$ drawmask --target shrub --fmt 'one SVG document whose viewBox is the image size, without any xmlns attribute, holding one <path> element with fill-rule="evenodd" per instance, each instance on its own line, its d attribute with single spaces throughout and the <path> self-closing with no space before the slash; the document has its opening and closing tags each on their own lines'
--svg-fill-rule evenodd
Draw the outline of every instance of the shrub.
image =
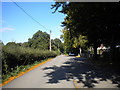
<svg viewBox="0 0 120 90">
<path fill-rule="evenodd" d="M 27 48 L 19 47 L 18 46 L 12 47 L 4 46 L 2 49 L 2 72 L 5 74 L 9 72 L 7 71 L 11 71 L 11 68 L 15 68 L 16 66 L 27 65 L 32 64 L 36 61 L 40 61 L 44 59 L 47 59 L 48 58 L 57 56 L 57 52 L 53 51 L 42 51 L 38 49 Z"/>
</svg>

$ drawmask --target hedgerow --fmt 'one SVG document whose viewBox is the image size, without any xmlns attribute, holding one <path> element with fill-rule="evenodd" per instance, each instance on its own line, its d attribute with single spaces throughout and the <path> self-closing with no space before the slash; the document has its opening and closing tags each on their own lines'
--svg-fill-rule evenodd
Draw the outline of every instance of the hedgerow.
<svg viewBox="0 0 120 90">
<path fill-rule="evenodd" d="M 36 61 L 40 61 L 48 58 L 57 56 L 57 52 L 53 51 L 42 51 L 38 49 L 27 48 L 21 47 L 15 46 L 17 47 L 10 47 L 4 46 L 2 49 L 2 73 L 5 74 L 10 73 L 8 72 L 14 71 L 10 69 L 13 68 L 13 69 L 18 66 L 19 67 L 25 65 L 30 65 L 34 63 Z"/>
</svg>

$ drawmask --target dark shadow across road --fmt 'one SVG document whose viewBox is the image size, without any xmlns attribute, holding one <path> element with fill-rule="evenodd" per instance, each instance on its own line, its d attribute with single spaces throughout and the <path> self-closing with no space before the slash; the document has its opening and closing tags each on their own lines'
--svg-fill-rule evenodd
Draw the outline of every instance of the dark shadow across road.
<svg viewBox="0 0 120 90">
<path fill-rule="evenodd" d="M 113 70 L 108 69 L 108 68 L 97 66 L 91 63 L 90 61 L 86 60 L 86 58 L 78 58 L 72 57 L 69 61 L 65 62 L 62 66 L 58 67 L 56 66 L 50 67 L 46 67 L 42 70 L 46 70 L 50 69 L 54 70 L 48 73 L 46 73 L 45 77 L 50 77 L 49 81 L 46 83 L 59 83 L 60 80 L 65 80 L 69 81 L 69 80 L 74 78 L 75 76 L 79 81 L 77 82 L 80 82 L 84 84 L 84 87 L 93 88 L 94 88 L 95 84 L 94 86 L 95 83 L 99 83 L 98 80 L 95 79 L 99 79 L 99 81 L 105 81 L 109 79 L 110 81 L 111 79 L 113 84 L 118 84 L 118 88 L 120 85 L 120 72 L 116 72 Z"/>
</svg>

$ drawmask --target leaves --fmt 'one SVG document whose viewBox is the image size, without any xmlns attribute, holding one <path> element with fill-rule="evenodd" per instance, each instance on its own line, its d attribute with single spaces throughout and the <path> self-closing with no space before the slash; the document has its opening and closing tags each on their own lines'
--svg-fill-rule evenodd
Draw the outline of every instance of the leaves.
<svg viewBox="0 0 120 90">
<path fill-rule="evenodd" d="M 84 48 L 86 45 L 88 41 L 86 36 L 84 36 L 80 35 L 77 39 L 75 36 L 73 46 L 75 48 Z"/>
<path fill-rule="evenodd" d="M 97 55 L 96 50 L 97 52 L 97 47 L 102 43 L 103 43 L 109 46 L 115 46 L 120 44 L 120 18 L 120 14 L 119 10 L 120 6 L 120 3 L 93 3 L 71 2 L 65 4 L 58 2 L 60 3 L 54 3 L 57 5 L 53 7 L 57 9 L 58 9 L 58 5 L 62 7 L 61 13 L 66 14 L 66 16 L 64 20 L 64 22 L 62 22 L 63 26 L 69 31 L 70 35 L 70 39 L 68 37 L 68 42 L 66 39 L 65 42 L 66 40 L 68 44 L 71 39 L 71 43 L 73 43 L 72 37 L 73 38 L 76 38 L 74 42 L 78 42 L 79 38 L 79 37 L 76 37 L 77 36 L 81 35 L 83 36 L 87 36 L 89 43 L 89 45 L 93 45 L 94 47 L 94 53 L 95 57 Z M 75 47 L 79 45 L 79 43 L 75 43 L 74 46 Z M 71 46 L 70 44 L 69 46 Z M 66 42 L 65 43 L 66 45 Z"/>
<path fill-rule="evenodd" d="M 28 43 L 31 48 L 43 50 L 49 50 L 49 43 L 50 35 L 45 32 L 43 32 L 39 30 L 39 31 L 36 32 L 31 39 L 28 40 Z"/>
</svg>

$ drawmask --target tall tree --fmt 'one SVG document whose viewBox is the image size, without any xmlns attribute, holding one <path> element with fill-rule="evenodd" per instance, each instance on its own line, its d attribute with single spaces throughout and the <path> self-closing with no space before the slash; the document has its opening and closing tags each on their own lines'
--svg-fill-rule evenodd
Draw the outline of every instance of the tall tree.
<svg viewBox="0 0 120 90">
<path fill-rule="evenodd" d="M 97 48 L 100 43 L 104 43 L 113 46 L 111 47 L 115 47 L 115 45 L 120 44 L 120 39 L 119 41 L 120 35 L 119 37 L 120 31 L 120 19 L 119 21 L 120 15 L 119 9 L 120 7 L 119 3 L 76 3 L 72 2 L 66 3 L 67 2 L 61 3 L 57 2 L 51 7 L 55 8 L 55 12 L 56 11 L 58 7 L 62 6 L 62 10 L 58 12 L 61 12 L 67 15 L 62 25 L 69 29 L 68 30 L 73 32 L 73 36 L 77 36 L 76 34 L 84 35 L 87 36 L 89 41 L 94 48 L 94 53 L 95 59 L 97 56 Z"/>
<path fill-rule="evenodd" d="M 69 30 L 65 29 L 63 29 L 62 31 L 63 35 L 62 33 L 61 38 L 64 42 L 64 47 L 65 53 L 67 53 L 71 52 L 72 47 L 73 49 L 72 42 L 73 44 L 73 39 L 72 39 L 70 34 L 71 34 Z"/>
<path fill-rule="evenodd" d="M 35 49 L 38 48 L 36 49 L 45 50 L 49 50 L 49 43 L 50 35 L 45 32 L 43 32 L 39 30 L 39 31 L 36 32 L 31 39 L 28 39 L 28 42 L 29 46 Z"/>
<path fill-rule="evenodd" d="M 63 44 L 60 39 L 56 38 L 54 40 L 54 44 L 56 48 L 57 46 L 57 50 L 63 53 L 64 51 Z"/>
<path fill-rule="evenodd" d="M 81 56 L 82 49 L 83 50 L 87 49 L 87 45 L 88 41 L 86 36 L 79 35 L 77 39 L 75 36 L 73 46 L 75 48 L 79 48 L 79 52 Z"/>
</svg>

